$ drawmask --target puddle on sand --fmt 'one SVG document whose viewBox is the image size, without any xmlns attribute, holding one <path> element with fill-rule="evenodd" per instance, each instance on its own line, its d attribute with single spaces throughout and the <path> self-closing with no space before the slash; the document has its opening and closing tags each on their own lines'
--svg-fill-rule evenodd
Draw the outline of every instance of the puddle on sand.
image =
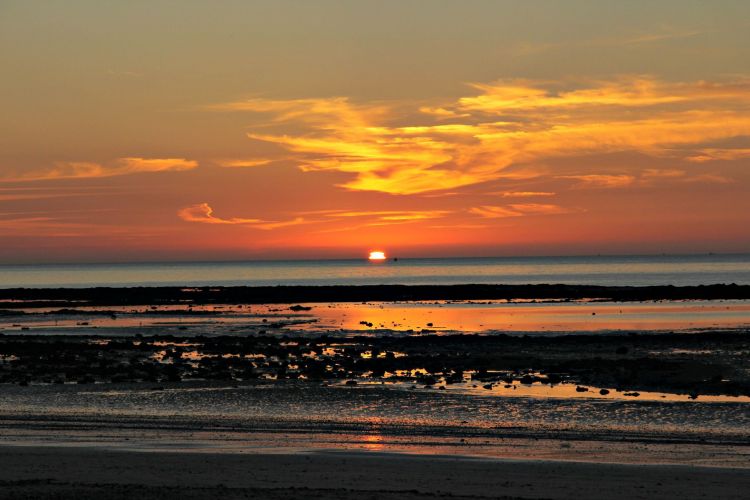
<svg viewBox="0 0 750 500">
<path fill-rule="evenodd" d="M 699 301 L 618 303 L 606 302 L 522 302 L 491 301 L 487 302 L 419 302 L 399 303 L 331 304 L 315 307 L 312 312 L 319 319 L 312 327 L 316 329 L 329 328 L 371 331 L 375 330 L 416 331 L 463 331 L 472 332 L 496 330 L 503 331 L 588 331 L 611 330 L 646 330 L 726 328 L 750 325 L 750 301 L 723 301 L 715 302 Z"/>
<path fill-rule="evenodd" d="M 99 330 L 148 328 L 150 333 L 206 334 L 287 333 L 291 331 L 329 332 L 346 331 L 375 333 L 388 331 L 418 333 L 503 331 L 510 332 L 553 332 L 637 330 L 647 331 L 750 327 L 750 301 L 674 301 L 622 303 L 581 301 L 577 302 L 492 301 L 484 302 L 389 302 L 306 304 L 301 311 L 290 309 L 291 305 L 217 305 L 200 307 L 172 306 L 91 308 L 87 307 L 76 308 L 77 315 L 60 314 L 50 310 L 28 309 L 26 315 L 4 317 L 0 324 L 0 330 L 11 333 L 43 333 L 94 334 Z"/>
<path fill-rule="evenodd" d="M 506 397 L 570 399 L 625 401 L 677 402 L 724 403 L 750 403 L 750 397 L 746 396 L 712 395 L 692 395 L 646 391 L 622 391 L 615 389 L 590 386 L 585 386 L 569 383 L 548 384 L 536 382 L 531 384 L 523 384 L 516 381 L 510 384 L 503 382 L 493 383 L 467 380 L 463 382 L 452 384 L 446 384 L 444 379 L 438 379 L 437 383 L 428 386 L 411 381 L 364 379 L 357 380 L 357 386 L 385 386 L 405 390 L 427 390 L 433 392 L 441 392 L 445 391 L 489 397 Z M 339 382 L 335 386 L 352 387 L 344 382 Z"/>
</svg>

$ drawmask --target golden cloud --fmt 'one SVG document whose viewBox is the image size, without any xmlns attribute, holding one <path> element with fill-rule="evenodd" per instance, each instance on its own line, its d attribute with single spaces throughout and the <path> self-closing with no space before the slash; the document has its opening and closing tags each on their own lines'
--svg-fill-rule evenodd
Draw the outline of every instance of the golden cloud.
<svg viewBox="0 0 750 500">
<path fill-rule="evenodd" d="M 216 160 L 216 164 L 222 167 L 231 168 L 248 168 L 264 166 L 269 164 L 274 160 L 268 159 L 226 159 L 222 160 Z"/>
<path fill-rule="evenodd" d="M 697 151 L 695 155 L 687 158 L 688 161 L 699 163 L 714 161 L 727 161 L 750 158 L 750 148 L 725 149 L 713 148 L 708 148 Z"/>
<path fill-rule="evenodd" d="M 450 211 L 442 210 L 405 211 L 404 211 L 392 210 L 388 211 L 332 211 L 325 214 L 329 217 L 363 217 L 374 218 L 380 221 L 386 222 L 401 221 L 413 221 L 431 219 L 444 217 L 450 214 Z"/>
<path fill-rule="evenodd" d="M 517 80 L 471 85 L 477 94 L 405 112 L 403 106 L 356 104 L 345 98 L 281 100 L 256 99 L 213 106 L 217 109 L 271 114 L 271 123 L 282 129 L 282 133 L 249 132 L 250 139 L 272 143 L 284 148 L 304 172 L 337 171 L 352 174 L 352 179 L 340 185 L 346 189 L 384 192 L 399 195 L 442 191 L 518 175 L 511 167 L 523 166 L 526 178 L 545 173 L 539 166 L 550 159 L 623 152 L 694 161 L 710 158 L 743 157 L 743 152 L 705 149 L 705 144 L 750 134 L 750 81 L 674 83 L 647 77 L 623 77 L 612 80 L 565 83 Z M 634 175 L 605 175 L 600 172 L 573 172 L 580 185 L 614 187 L 632 184 Z"/>
<path fill-rule="evenodd" d="M 10 182 L 67 179 L 100 178 L 140 173 L 168 172 L 191 170 L 198 166 L 198 162 L 181 158 L 151 158 L 128 157 L 118 159 L 111 163 L 106 165 L 90 162 L 58 162 L 50 169 L 35 171 L 14 175 L 0 176 L 0 181 Z"/>
<path fill-rule="evenodd" d="M 496 193 L 503 197 L 510 198 L 516 198 L 539 197 L 548 197 L 553 196 L 557 193 L 551 192 L 525 191 L 503 191 L 505 192 Z"/>
<path fill-rule="evenodd" d="M 233 225 L 239 225 L 251 228 L 268 230 L 308 223 L 312 222 L 300 217 L 284 221 L 270 221 L 254 218 L 221 218 L 213 215 L 213 208 L 207 203 L 201 203 L 183 208 L 178 211 L 178 216 L 184 221 L 210 224 Z"/>
<path fill-rule="evenodd" d="M 613 188 L 617 188 L 631 185 L 635 180 L 634 176 L 622 174 L 618 175 L 589 174 L 587 175 L 580 175 L 558 176 L 558 178 L 575 180 L 579 181 L 577 187 Z"/>
<path fill-rule="evenodd" d="M 469 212 L 475 215 L 486 218 L 502 218 L 517 217 L 533 215 L 552 215 L 570 213 L 572 210 L 553 204 L 511 204 L 506 206 L 482 206 L 470 208 Z"/>
</svg>

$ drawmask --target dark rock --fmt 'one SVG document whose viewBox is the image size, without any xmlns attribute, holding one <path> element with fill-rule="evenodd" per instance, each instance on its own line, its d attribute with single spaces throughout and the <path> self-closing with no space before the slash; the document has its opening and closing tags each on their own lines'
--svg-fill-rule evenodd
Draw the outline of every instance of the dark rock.
<svg viewBox="0 0 750 500">
<path fill-rule="evenodd" d="M 289 307 L 289 310 L 296 312 L 301 311 L 307 311 L 312 310 L 312 307 L 308 306 L 303 306 L 298 304 Z"/>
</svg>

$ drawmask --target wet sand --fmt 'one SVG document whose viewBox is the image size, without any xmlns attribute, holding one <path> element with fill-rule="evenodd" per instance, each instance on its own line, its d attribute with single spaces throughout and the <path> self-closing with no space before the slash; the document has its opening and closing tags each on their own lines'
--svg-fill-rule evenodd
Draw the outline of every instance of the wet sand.
<svg viewBox="0 0 750 500">
<path fill-rule="evenodd" d="M 552 461 L 493 460 L 451 456 L 425 456 L 381 453 L 325 452 L 284 454 L 139 453 L 86 448 L 33 447 L 1 446 L 0 451 L 0 498 L 27 499 L 118 499 L 141 498 L 227 499 L 244 498 L 272 499 L 313 498 L 349 499 L 511 498 L 599 499 L 674 498 L 707 498 L 742 499 L 750 490 L 750 474 L 747 469 L 662 465 L 631 465 Z"/>
<path fill-rule="evenodd" d="M 744 327 L 709 329 L 702 331 L 630 331 L 541 335 L 492 331 L 480 335 L 441 331 L 439 323 L 420 317 L 420 331 L 388 329 L 388 308 L 384 308 L 383 330 L 371 310 L 348 326 L 335 332 L 308 331 L 285 316 L 311 314 L 310 306 L 289 304 L 371 300 L 494 300 L 593 301 L 602 307 L 586 315 L 603 320 L 612 301 L 748 299 L 750 286 L 664 287 L 470 286 L 450 287 L 273 287 L 35 290 L 0 290 L 0 307 L 10 327 L 0 338 L 0 498 L 353 498 L 698 498 L 746 498 L 750 487 L 747 401 L 750 396 L 750 340 Z M 232 303 L 250 314 L 247 304 L 278 303 L 243 326 L 231 321 L 192 325 L 189 318 L 206 318 Z M 36 330 L 45 308 L 58 311 L 44 321 L 75 322 L 63 335 Z M 100 320 L 123 323 L 124 307 L 147 305 L 117 331 L 89 324 Z M 141 324 L 147 314 L 155 317 L 153 326 Z M 89 308 L 103 308 L 90 318 Z"/>
</svg>

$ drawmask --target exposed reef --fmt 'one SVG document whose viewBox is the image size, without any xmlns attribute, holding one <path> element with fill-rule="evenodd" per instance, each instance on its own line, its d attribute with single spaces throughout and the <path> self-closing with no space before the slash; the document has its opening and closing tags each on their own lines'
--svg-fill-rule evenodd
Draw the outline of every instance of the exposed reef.
<svg viewBox="0 0 750 500">
<path fill-rule="evenodd" d="M 247 304 L 298 303 L 439 300 L 574 300 L 589 299 L 619 301 L 750 299 L 750 285 L 725 284 L 690 286 L 648 286 L 642 287 L 545 284 L 533 285 L 492 285 L 471 284 L 467 285 L 399 285 L 327 286 L 187 287 L 55 288 L 26 288 L 0 289 L 0 309 L 39 307 L 156 305 L 179 304 Z"/>
<path fill-rule="evenodd" d="M 552 337 L 491 335 L 464 335 L 389 337 L 360 336 L 347 338 L 252 335 L 211 337 L 170 335 L 119 337 L 0 335 L 0 382 L 25 385 L 33 383 L 69 383 L 174 382 L 191 379 L 236 381 L 258 379 L 302 379 L 355 384 L 357 380 L 381 381 L 387 379 L 436 388 L 462 383 L 491 389 L 494 384 L 578 384 L 583 393 L 588 385 L 626 391 L 658 391 L 689 395 L 750 395 L 750 334 L 738 331 L 687 334 L 573 335 Z"/>
</svg>

